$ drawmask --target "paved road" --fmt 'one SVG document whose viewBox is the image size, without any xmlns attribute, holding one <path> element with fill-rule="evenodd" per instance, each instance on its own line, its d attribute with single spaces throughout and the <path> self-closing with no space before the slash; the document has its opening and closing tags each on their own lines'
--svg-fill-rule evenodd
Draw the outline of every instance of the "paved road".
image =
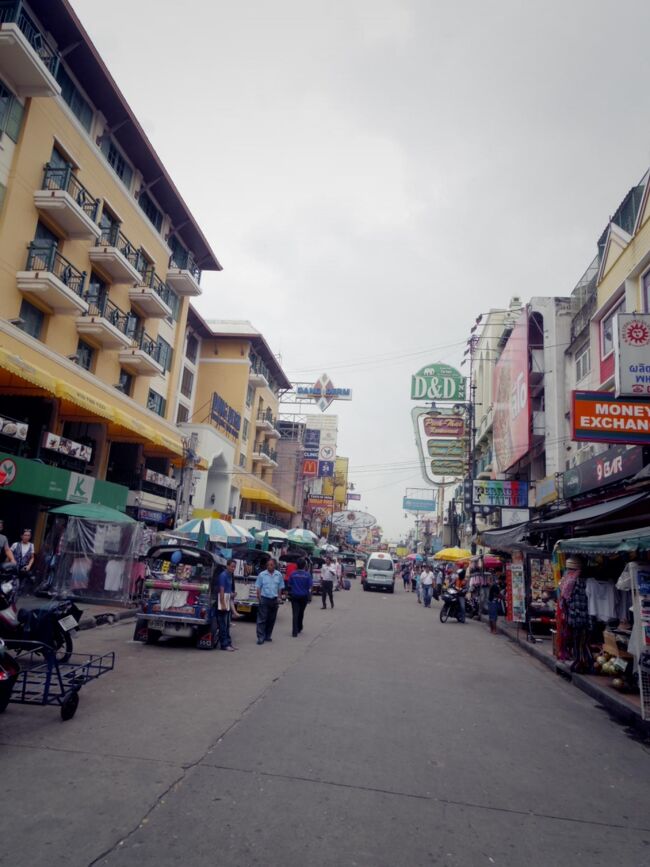
<svg viewBox="0 0 650 867">
<path fill-rule="evenodd" d="M 129 623 L 93 630 L 79 636 L 78 649 L 118 650 L 118 670 L 83 690 L 76 718 L 62 724 L 55 710 L 12 706 L 0 721 L 0 754 L 3 832 L 0 864 L 15 867 L 126 867 L 290 865 L 412 865 L 544 867 L 562 862 L 573 867 L 646 867 L 650 862 L 650 752 L 577 691 L 499 635 L 493 638 L 481 624 L 438 623 L 437 609 L 424 610 L 410 594 L 363 594 L 355 583 L 351 593 L 337 593 L 334 611 L 308 607 L 304 635 L 291 639 L 288 605 L 280 613 L 273 644 L 257 647 L 252 624 L 238 623 L 233 631 L 240 650 L 235 654 L 200 652 L 181 644 L 133 645 Z"/>
</svg>

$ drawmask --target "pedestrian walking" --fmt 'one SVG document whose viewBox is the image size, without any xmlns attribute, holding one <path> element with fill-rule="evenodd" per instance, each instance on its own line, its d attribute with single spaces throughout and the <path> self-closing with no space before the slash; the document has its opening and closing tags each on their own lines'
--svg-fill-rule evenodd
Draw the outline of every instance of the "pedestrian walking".
<svg viewBox="0 0 650 867">
<path fill-rule="evenodd" d="M 416 563 L 411 570 L 411 592 L 417 592 L 418 582 L 418 577 L 419 567 Z"/>
<path fill-rule="evenodd" d="M 425 565 L 421 574 L 420 584 L 421 590 L 421 597 L 425 608 L 430 608 L 434 582 L 434 574 L 429 564 Z"/>
<path fill-rule="evenodd" d="M 234 559 L 228 559 L 226 563 L 226 568 L 219 574 L 218 579 L 217 619 L 219 628 L 219 641 L 221 650 L 232 652 L 236 650 L 232 643 L 230 633 L 231 615 L 231 598 L 233 594 L 234 582 L 234 576 L 236 565 Z"/>
<path fill-rule="evenodd" d="M 289 579 L 289 596 L 292 608 L 292 637 L 297 637 L 303 630 L 303 623 L 305 610 L 307 605 L 310 601 L 313 581 L 312 576 L 306 569 L 306 564 L 304 558 L 298 561 L 297 569 L 293 571 Z"/>
<path fill-rule="evenodd" d="M 465 623 L 465 613 L 466 609 L 465 600 L 465 593 L 467 586 L 465 577 L 466 571 L 464 568 L 460 568 L 457 573 L 455 583 L 455 587 L 458 592 L 459 611 L 460 615 L 459 620 L 460 623 Z"/>
<path fill-rule="evenodd" d="M 344 590 L 343 583 L 343 569 L 342 562 L 338 559 L 334 558 L 334 563 L 336 574 L 337 590 Z"/>
<path fill-rule="evenodd" d="M 438 601 L 442 595 L 444 575 L 442 568 L 437 568 L 435 575 L 435 579 L 434 598 Z"/>
<path fill-rule="evenodd" d="M 492 634 L 497 634 L 497 621 L 501 606 L 501 588 L 496 576 L 493 576 L 493 582 L 490 587 L 488 593 L 488 615 L 490 630 Z"/>
<path fill-rule="evenodd" d="M 4 524 L 2 520 L 0 520 L 0 564 L 6 561 L 15 563 L 15 559 L 12 550 L 9 545 L 7 537 L 3 534 Z"/>
<path fill-rule="evenodd" d="M 324 610 L 327 606 L 327 598 L 329 597 L 331 608 L 334 608 L 333 595 L 333 589 L 336 578 L 336 570 L 333 564 L 330 556 L 325 556 L 325 562 L 321 568 L 321 589 L 322 607 Z"/>
<path fill-rule="evenodd" d="M 35 551 L 34 546 L 31 540 L 31 529 L 24 529 L 21 535 L 20 541 L 15 542 L 11 547 L 11 551 L 18 569 L 19 585 L 18 591 L 20 596 L 27 593 L 32 589 L 32 573 L 35 557 Z"/>
<path fill-rule="evenodd" d="M 405 563 L 402 566 L 402 574 L 404 589 L 405 592 L 409 592 L 411 583 L 410 574 L 410 570 L 409 565 Z"/>
<path fill-rule="evenodd" d="M 284 580 L 282 574 L 276 569 L 276 561 L 270 557 L 265 568 L 256 578 L 256 589 L 258 601 L 257 624 L 257 644 L 261 645 L 267 642 L 272 642 L 272 634 L 276 619 L 281 593 L 284 587 Z"/>
</svg>

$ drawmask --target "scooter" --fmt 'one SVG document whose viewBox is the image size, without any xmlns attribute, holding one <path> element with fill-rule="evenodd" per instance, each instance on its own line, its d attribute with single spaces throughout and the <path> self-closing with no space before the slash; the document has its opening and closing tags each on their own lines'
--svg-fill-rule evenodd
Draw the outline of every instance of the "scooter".
<svg viewBox="0 0 650 867">
<path fill-rule="evenodd" d="M 16 604 L 18 581 L 16 566 L 12 563 L 5 563 L 0 568 L 0 638 L 36 641 L 54 649 L 58 660 L 63 663 L 69 660 L 73 650 L 72 631 L 77 628 L 83 612 L 69 599 L 53 601 L 39 608 L 17 610 Z"/>
<path fill-rule="evenodd" d="M 439 614 L 440 622 L 445 623 L 450 616 L 455 618 L 462 623 L 462 618 L 459 598 L 466 596 L 466 590 L 457 590 L 456 588 L 450 587 L 442 592 L 442 597 L 443 604 Z M 470 615 L 467 609 L 466 603 L 466 618 Z"/>
<path fill-rule="evenodd" d="M 10 700 L 12 691 L 19 674 L 20 668 L 17 662 L 7 649 L 2 639 L 0 639 L 0 713 L 3 713 L 6 709 Z"/>
</svg>

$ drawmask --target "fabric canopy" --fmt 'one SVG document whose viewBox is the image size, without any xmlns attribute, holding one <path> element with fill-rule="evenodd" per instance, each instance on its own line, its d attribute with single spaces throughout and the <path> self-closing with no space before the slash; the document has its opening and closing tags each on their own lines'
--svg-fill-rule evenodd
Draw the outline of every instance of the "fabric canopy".
<svg viewBox="0 0 650 867">
<path fill-rule="evenodd" d="M 41 368 L 28 362 L 20 356 L 4 348 L 0 347 L 0 367 L 3 368 L 13 375 L 18 377 L 42 389 L 51 393 L 55 393 L 56 389 L 56 380 L 51 375 Z"/>
<path fill-rule="evenodd" d="M 296 513 L 297 510 L 287 502 L 271 492 L 258 488 L 246 487 L 242 487 L 240 493 L 241 499 L 247 499 L 252 501 L 265 503 L 281 511 L 292 513 Z"/>
<path fill-rule="evenodd" d="M 530 525 L 529 523 L 516 524 L 509 527 L 481 532 L 479 535 L 480 542 L 487 547 L 497 550 L 507 551 L 513 545 L 517 546 L 521 544 L 529 531 Z"/>
<path fill-rule="evenodd" d="M 645 494 L 633 494 L 612 501 L 600 503 L 583 509 L 578 509 L 560 516 L 549 519 L 534 525 L 534 529 L 543 529 L 557 527 L 591 520 L 608 515 L 621 510 L 634 504 L 647 497 Z"/>
<path fill-rule="evenodd" d="M 556 545 L 556 550 L 569 554 L 605 554 L 630 553 L 650 551 L 650 526 L 640 529 L 596 536 L 560 540 Z"/>
<path fill-rule="evenodd" d="M 89 503 L 78 503 L 57 507 L 50 510 L 50 514 L 55 514 L 71 516 L 93 521 L 99 523 L 136 523 L 136 521 L 128 515 L 115 509 L 97 504 Z"/>
</svg>

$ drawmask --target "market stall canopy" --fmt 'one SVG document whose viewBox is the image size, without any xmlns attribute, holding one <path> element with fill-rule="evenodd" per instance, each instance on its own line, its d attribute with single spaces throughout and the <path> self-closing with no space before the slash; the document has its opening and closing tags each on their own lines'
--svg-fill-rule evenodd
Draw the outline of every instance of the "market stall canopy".
<svg viewBox="0 0 650 867">
<path fill-rule="evenodd" d="M 434 555 L 433 559 L 454 562 L 466 560 L 469 560 L 472 556 L 469 550 L 456 547 L 452 547 L 448 548 L 443 548 Z"/>
<path fill-rule="evenodd" d="M 569 554 L 601 554 L 636 553 L 650 551 L 650 526 L 640 529 L 596 536 L 560 540 L 556 545 L 556 550 Z"/>
<path fill-rule="evenodd" d="M 207 536 L 211 541 L 230 545 L 235 544 L 242 544 L 248 541 L 248 534 L 226 521 L 214 518 L 202 518 L 188 521 L 178 527 L 173 531 L 172 535 L 181 534 L 198 540 L 202 527 Z"/>
<path fill-rule="evenodd" d="M 134 519 L 125 513 L 102 505 L 90 503 L 80 503 L 76 504 L 71 504 L 51 509 L 49 513 L 57 515 L 66 515 L 70 517 L 76 517 L 100 523 L 137 523 Z"/>
<path fill-rule="evenodd" d="M 318 544 L 318 536 L 310 530 L 299 528 L 295 528 L 288 531 L 287 538 L 293 543 L 313 548 Z"/>
<path fill-rule="evenodd" d="M 287 541 L 288 537 L 287 533 L 277 528 L 273 528 L 268 530 L 256 530 L 256 537 L 263 538 L 267 538 L 269 542 L 273 542 L 280 541 L 280 542 Z"/>
<path fill-rule="evenodd" d="M 481 532 L 479 535 L 479 540 L 482 545 L 500 551 L 506 551 L 513 545 L 517 546 L 524 542 L 530 530 L 530 524 L 527 522 L 504 528 Z"/>
<path fill-rule="evenodd" d="M 633 494 L 611 501 L 601 503 L 558 516 L 533 525 L 534 529 L 550 529 L 576 523 L 593 520 L 615 513 L 640 502 L 647 498 L 647 494 Z"/>
</svg>

